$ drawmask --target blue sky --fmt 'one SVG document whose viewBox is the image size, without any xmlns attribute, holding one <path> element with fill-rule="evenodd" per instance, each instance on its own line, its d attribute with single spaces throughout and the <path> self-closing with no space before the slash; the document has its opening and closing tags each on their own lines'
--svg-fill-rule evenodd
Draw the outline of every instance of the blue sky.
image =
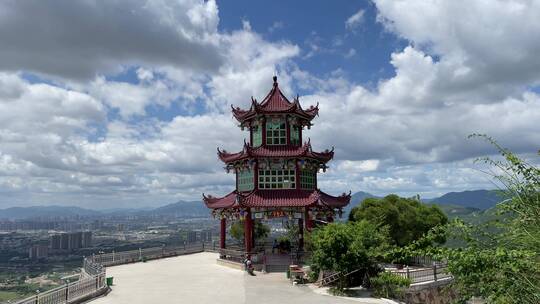
<svg viewBox="0 0 540 304">
<path fill-rule="evenodd" d="M 336 70 L 341 70 L 349 77 L 366 85 L 372 85 L 382 78 L 387 78 L 394 75 L 393 67 L 388 63 L 391 53 L 406 46 L 408 42 L 385 30 L 382 24 L 376 22 L 377 11 L 375 6 L 369 1 L 273 1 L 264 3 L 249 1 L 230 1 L 220 3 L 220 29 L 227 31 L 238 30 L 242 28 L 242 21 L 248 21 L 252 29 L 271 41 L 287 40 L 302 47 L 301 59 L 296 62 L 300 68 L 320 77 L 323 77 Z M 351 28 L 346 27 L 346 20 L 359 11 L 363 12 L 361 20 Z M 313 46 L 321 49 L 312 56 L 308 56 Z M 355 55 L 350 55 L 352 49 Z"/>
<path fill-rule="evenodd" d="M 36 2 L 5 1 L 0 4 L 0 40 L 4 42 L 0 52 L 0 207 L 52 204 L 71 205 L 95 208 L 156 206 L 180 200 L 199 200 L 203 192 L 222 196 L 233 189 L 233 174 L 226 174 L 216 156 L 216 146 L 232 151 L 239 150 L 247 133 L 240 131 L 230 113 L 230 104 L 247 107 L 251 96 L 260 99 L 270 90 L 274 73 L 278 75 L 281 89 L 290 97 L 299 94 L 303 106 L 319 103 L 321 111 L 312 129 L 304 133 L 318 151 L 334 146 L 337 151 L 328 171 L 319 175 L 320 187 L 330 193 L 365 191 L 380 195 L 391 193 L 432 197 L 448 192 L 494 187 L 475 158 L 495 154 L 494 148 L 480 139 L 466 139 L 470 133 L 485 133 L 535 164 L 540 141 L 540 80 L 538 54 L 540 29 L 540 3 L 532 1 L 423 1 L 419 0 L 327 1 L 154 1 L 61 2 L 47 0 Z"/>
</svg>

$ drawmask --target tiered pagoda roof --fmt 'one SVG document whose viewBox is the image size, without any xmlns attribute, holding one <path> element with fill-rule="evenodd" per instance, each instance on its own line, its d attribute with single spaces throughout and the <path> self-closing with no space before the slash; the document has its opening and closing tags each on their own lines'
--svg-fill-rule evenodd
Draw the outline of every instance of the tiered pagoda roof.
<svg viewBox="0 0 540 304">
<path fill-rule="evenodd" d="M 310 141 L 303 144 L 291 144 L 291 133 L 287 134 L 287 144 L 267 144 L 266 134 L 264 121 L 275 119 L 286 123 L 286 132 L 290 132 L 293 125 L 298 128 L 298 141 L 302 138 L 302 130 L 304 126 L 311 127 L 311 122 L 318 114 L 318 104 L 307 109 L 302 109 L 297 96 L 292 102 L 287 99 L 279 88 L 276 76 L 274 81 L 272 89 L 260 103 L 252 98 L 251 106 L 248 110 L 232 107 L 233 116 L 240 122 L 241 127 L 249 126 L 252 137 L 254 130 L 253 126 L 263 122 L 262 129 L 256 129 L 262 137 L 258 147 L 253 147 L 253 137 L 248 145 L 245 141 L 242 151 L 233 154 L 218 148 L 218 158 L 226 164 L 227 173 L 232 168 L 240 168 L 236 170 L 237 178 L 237 189 L 239 185 L 239 174 L 245 172 L 244 167 L 254 171 L 253 180 L 251 187 L 241 189 L 255 189 L 242 192 L 236 190 L 222 197 L 203 196 L 204 202 L 209 209 L 278 208 L 295 208 L 306 211 L 309 209 L 328 210 L 340 209 L 348 204 L 351 198 L 350 193 L 339 196 L 332 196 L 323 192 L 317 188 L 317 177 L 318 169 L 326 170 L 326 163 L 334 157 L 334 149 L 317 152 L 313 151 Z M 287 189 L 283 186 L 272 188 L 259 187 L 259 173 L 272 170 L 260 169 L 279 166 L 295 168 L 296 180 L 294 189 Z M 272 178 L 282 173 L 271 172 Z M 308 180 L 302 187 L 301 179 Z M 238 166 L 239 162 L 243 162 L 243 166 Z M 290 158 L 298 161 L 290 162 Z M 301 173 L 307 173 L 302 178 Z M 277 184 L 280 177 L 276 177 Z"/>
<path fill-rule="evenodd" d="M 288 113 L 295 114 L 304 119 L 310 121 L 317 115 L 319 110 L 318 105 L 312 106 L 307 110 L 303 110 L 299 102 L 298 95 L 291 103 L 286 97 L 279 88 L 276 77 L 274 75 L 274 83 L 272 89 L 260 104 L 257 100 L 252 98 L 251 106 L 249 110 L 244 110 L 231 105 L 232 109 L 233 115 L 241 124 L 256 117 L 261 114 L 286 114 Z"/>
<path fill-rule="evenodd" d="M 276 207 L 319 207 L 331 209 L 334 208 L 341 208 L 347 205 L 352 195 L 343 193 L 341 196 L 336 197 L 327 194 L 318 189 L 311 190 L 281 189 L 279 190 L 255 190 L 245 193 L 234 191 L 225 196 L 220 198 L 203 195 L 203 199 L 207 207 L 211 209 L 240 208 L 246 208 L 251 207 L 255 208 Z"/>
<path fill-rule="evenodd" d="M 301 146 L 272 146 L 271 148 L 263 146 L 253 147 L 245 143 L 242 151 L 235 153 L 229 153 L 218 149 L 218 157 L 225 163 L 229 163 L 252 158 L 266 157 L 271 158 L 285 158 L 289 157 L 313 159 L 323 163 L 325 163 L 332 159 L 334 154 L 333 149 L 322 152 L 317 152 L 313 151 L 309 140 L 308 142 Z"/>
</svg>

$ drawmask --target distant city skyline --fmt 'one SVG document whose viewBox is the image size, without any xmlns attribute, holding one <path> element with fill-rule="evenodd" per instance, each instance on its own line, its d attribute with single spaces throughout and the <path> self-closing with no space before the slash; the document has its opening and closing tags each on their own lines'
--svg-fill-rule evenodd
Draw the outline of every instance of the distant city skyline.
<svg viewBox="0 0 540 304">
<path fill-rule="evenodd" d="M 380 195 L 391 193 L 406 196 L 436 197 L 446 192 L 494 188 L 484 165 L 473 162 L 476 158 L 495 154 L 495 148 L 481 139 L 466 139 L 470 133 L 484 133 L 531 162 L 538 163 L 537 153 L 540 148 L 540 40 L 531 38 L 540 36 L 540 2 L 496 1 L 487 5 L 481 1 L 356 1 L 274 1 L 270 2 L 236 1 L 106 1 L 97 5 L 86 2 L 34 1 L 2 1 L 0 7 L 0 209 L 16 206 L 59 205 L 98 209 L 156 207 L 181 200 L 190 201 L 201 200 L 203 193 L 226 194 L 234 184 L 234 174 L 225 174 L 216 154 L 216 146 L 235 152 L 248 132 L 239 132 L 230 112 L 230 105 L 248 107 L 252 97 L 262 100 L 276 74 L 281 88 L 287 96 L 299 95 L 302 105 L 319 104 L 321 111 L 313 129 L 304 131 L 304 140 L 315 137 L 314 150 L 335 146 L 336 156 L 318 182 L 320 187 L 335 195 L 350 189 Z"/>
</svg>

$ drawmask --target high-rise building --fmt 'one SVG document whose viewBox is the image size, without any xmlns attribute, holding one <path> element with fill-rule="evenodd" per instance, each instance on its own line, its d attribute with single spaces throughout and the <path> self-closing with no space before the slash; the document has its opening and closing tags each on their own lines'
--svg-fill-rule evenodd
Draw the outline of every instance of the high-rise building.
<svg viewBox="0 0 540 304">
<path fill-rule="evenodd" d="M 63 233 L 52 235 L 49 242 L 51 250 L 74 250 L 82 248 L 91 247 L 92 245 L 92 231 L 86 231 L 84 232 L 77 232 Z"/>
<path fill-rule="evenodd" d="M 29 249 L 29 258 L 35 260 L 45 258 L 48 256 L 48 246 L 44 245 L 32 245 Z"/>
<path fill-rule="evenodd" d="M 68 250 L 72 250 L 81 248 L 82 246 L 82 232 L 75 232 L 73 233 L 69 233 L 68 235 L 69 237 Z"/>
<path fill-rule="evenodd" d="M 92 247 L 92 232 L 90 231 L 84 231 L 86 232 L 82 232 L 82 248 Z"/>
<path fill-rule="evenodd" d="M 60 249 L 67 250 L 69 247 L 69 234 L 65 233 L 62 233 L 61 235 L 60 233 L 61 243 Z"/>
<path fill-rule="evenodd" d="M 59 234 L 55 234 L 50 237 L 50 249 L 53 250 L 59 250 L 63 247 L 60 246 L 62 245 L 61 240 L 61 235 Z"/>
</svg>

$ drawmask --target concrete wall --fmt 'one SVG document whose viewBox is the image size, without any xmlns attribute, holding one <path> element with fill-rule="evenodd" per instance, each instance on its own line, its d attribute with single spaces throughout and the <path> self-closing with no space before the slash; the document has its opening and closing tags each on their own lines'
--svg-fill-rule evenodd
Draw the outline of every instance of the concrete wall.
<svg viewBox="0 0 540 304">
<path fill-rule="evenodd" d="M 454 290 L 450 288 L 447 288 L 452 281 L 450 280 L 440 280 L 442 281 L 433 282 L 425 284 L 419 284 L 413 285 L 405 292 L 404 299 L 407 304 L 448 304 L 453 303 L 457 296 Z"/>
</svg>

